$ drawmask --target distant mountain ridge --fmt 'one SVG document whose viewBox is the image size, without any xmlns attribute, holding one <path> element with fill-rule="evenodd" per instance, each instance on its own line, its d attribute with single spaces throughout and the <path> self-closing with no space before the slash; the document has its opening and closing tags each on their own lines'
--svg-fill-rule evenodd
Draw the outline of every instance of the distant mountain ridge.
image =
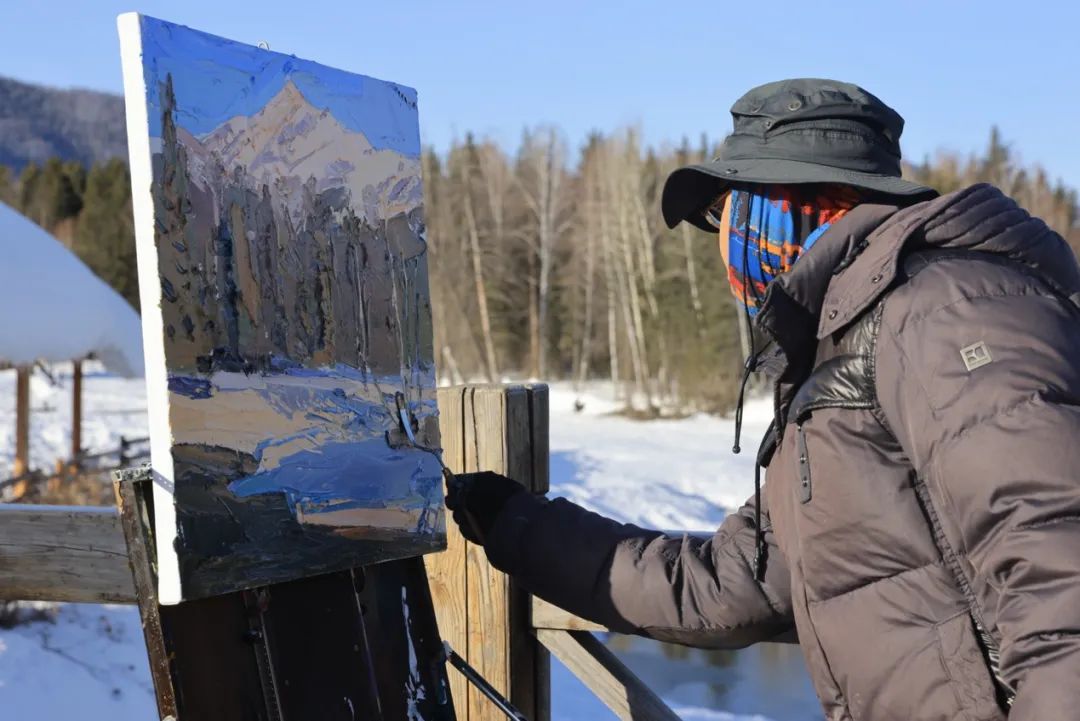
<svg viewBox="0 0 1080 721">
<path fill-rule="evenodd" d="M 32 162 L 41 163 L 54 156 L 88 165 L 117 157 L 127 160 L 127 146 L 124 101 L 121 95 L 81 89 L 58 89 L 23 82 L 0 76 L 0 165 L 12 166 L 17 170 Z"/>
<path fill-rule="evenodd" d="M 314 107 L 290 79 L 276 95 L 252 116 L 234 116 L 209 132 L 196 137 L 181 127 L 177 131 L 178 142 L 186 149 L 191 181 L 204 189 L 209 189 L 216 174 L 210 167 L 219 162 L 222 171 L 233 176 L 239 167 L 248 188 L 258 191 L 265 183 L 296 220 L 304 215 L 304 194 L 300 189 L 311 182 L 310 190 L 317 193 L 336 188 L 348 189 L 354 211 L 370 220 L 387 219 L 399 213 L 407 213 L 423 203 L 419 160 L 388 149 L 376 150 L 362 132 L 347 129 L 327 110 Z"/>
</svg>

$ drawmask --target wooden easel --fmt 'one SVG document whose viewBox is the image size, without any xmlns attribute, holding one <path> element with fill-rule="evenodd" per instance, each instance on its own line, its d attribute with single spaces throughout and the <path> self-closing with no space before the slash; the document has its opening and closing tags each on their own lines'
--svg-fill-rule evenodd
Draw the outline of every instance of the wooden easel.
<svg viewBox="0 0 1080 721">
<path fill-rule="evenodd" d="M 455 721 L 444 659 L 423 561 L 415 557 L 168 606 L 157 603 L 150 469 L 117 472 L 115 482 L 122 527 L 127 544 L 160 717 L 164 721 L 396 721 L 400 720 Z"/>
<path fill-rule="evenodd" d="M 444 552 L 170 606 L 157 604 L 150 474 L 146 469 L 117 474 L 117 499 L 134 581 L 134 600 L 139 605 L 161 718 L 175 721 L 371 719 L 375 721 L 504 721 L 506 714 L 462 674 L 452 672 L 448 682 L 440 635 L 500 694 L 533 721 L 549 719 L 549 654 L 535 641 L 529 595 L 488 564 L 482 549 L 466 542 L 452 522 L 447 526 L 448 542 Z M 441 387 L 438 391 L 443 458 L 453 471 L 496 470 L 520 481 L 534 493 L 548 490 L 548 392 L 544 385 Z M 401 594 L 409 601 L 407 626 Z M 343 712 L 351 700 L 355 715 Z"/>
</svg>

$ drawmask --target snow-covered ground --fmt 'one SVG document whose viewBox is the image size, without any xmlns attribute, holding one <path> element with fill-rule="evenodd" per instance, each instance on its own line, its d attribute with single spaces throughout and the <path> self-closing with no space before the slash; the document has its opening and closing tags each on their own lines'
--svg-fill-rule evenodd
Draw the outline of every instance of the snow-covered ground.
<svg viewBox="0 0 1080 721">
<path fill-rule="evenodd" d="M 140 621 L 136 608 L 127 606 L 80 604 L 63 604 L 51 610 L 55 615 L 53 622 L 39 621 L 0 631 L 0 721 L 151 721 L 158 718 Z"/>
<path fill-rule="evenodd" d="M 556 384 L 551 391 L 552 492 L 614 518 L 654 528 L 704 530 L 716 528 L 725 513 L 743 502 L 752 492 L 752 451 L 768 423 L 770 408 L 766 401 L 752 401 L 745 410 L 745 454 L 732 457 L 732 421 L 700 415 L 679 420 L 635 421 L 611 414 L 617 406 L 604 386 L 589 387 L 580 397 L 568 386 Z M 45 720 L 78 718 L 82 721 L 149 721 L 156 713 L 138 616 L 133 607 L 66 604 L 54 609 L 55 619 L 0 630 L 0 721 Z M 650 641 L 618 639 L 609 642 L 613 649 L 672 703 L 683 718 L 698 721 L 791 721 L 821 718 L 800 670 L 796 648 L 718 655 L 694 651 L 675 658 Z M 122 380 L 91 367 L 86 375 L 83 437 L 89 450 L 115 448 L 121 436 L 136 437 L 147 434 L 143 380 Z M 31 439 L 33 465 L 49 466 L 66 452 L 70 425 L 70 367 L 58 366 L 55 375 L 63 387 L 53 386 L 43 374 L 35 374 L 31 389 L 34 412 Z M 556 662 L 553 669 L 553 716 L 556 721 L 612 720 L 614 716 L 564 668 Z M 0 478 L 9 469 L 13 445 L 14 372 L 0 372 Z M 575 413 L 574 402 L 580 398 L 585 409 Z"/>
<path fill-rule="evenodd" d="M 82 446 L 91 452 L 116 450 L 122 436 L 130 439 L 146 437 L 148 433 L 146 410 L 145 383 L 142 378 L 127 379 L 106 373 L 99 362 L 84 362 Z M 52 469 L 56 460 L 69 458 L 71 445 L 72 367 L 70 363 L 59 363 L 50 367 L 51 379 L 39 370 L 33 373 L 30 386 L 30 463 L 32 468 Z M 10 477 L 15 448 L 15 371 L 0 371 L 0 480 Z"/>
<path fill-rule="evenodd" d="M 612 414 L 618 409 L 607 386 L 590 387 L 581 398 L 584 408 L 581 413 L 574 413 L 575 394 L 569 385 L 555 384 L 550 391 L 551 421 L 551 491 L 601 514 L 650 528 L 706 531 L 717 528 L 726 512 L 742 505 L 752 493 L 753 460 L 758 443 L 771 419 L 771 403 L 763 399 L 750 402 L 744 411 L 743 454 L 732 455 L 733 427 L 732 420 L 701 415 L 675 420 L 638 421 Z"/>
</svg>

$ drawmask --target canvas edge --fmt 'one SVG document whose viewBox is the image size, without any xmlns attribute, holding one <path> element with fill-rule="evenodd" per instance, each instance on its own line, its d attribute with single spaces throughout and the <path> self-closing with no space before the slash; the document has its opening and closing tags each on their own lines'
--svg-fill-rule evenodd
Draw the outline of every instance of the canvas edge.
<svg viewBox="0 0 1080 721">
<path fill-rule="evenodd" d="M 142 54 L 142 14 L 132 12 L 119 15 L 117 21 L 120 43 L 136 244 L 150 441 L 151 465 L 154 483 L 153 487 L 159 604 L 174 605 L 182 600 L 178 557 L 174 545 L 177 529 L 173 495 L 175 481 L 169 413 L 168 384 L 162 313 L 152 187 L 153 175 L 146 82 Z"/>
</svg>

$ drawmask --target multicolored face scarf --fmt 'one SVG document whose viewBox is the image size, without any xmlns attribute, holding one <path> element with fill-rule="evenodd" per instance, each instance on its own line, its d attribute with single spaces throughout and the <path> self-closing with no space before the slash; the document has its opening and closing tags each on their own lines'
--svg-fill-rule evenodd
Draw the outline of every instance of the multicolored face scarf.
<svg viewBox="0 0 1080 721">
<path fill-rule="evenodd" d="M 859 202 L 857 190 L 844 186 L 761 185 L 750 190 L 734 189 L 720 196 L 705 212 L 705 216 L 720 232 L 722 245 L 726 240 L 729 283 L 733 293 L 752 317 L 756 315 L 768 284 L 779 275 L 788 271 L 828 228 Z"/>
</svg>

